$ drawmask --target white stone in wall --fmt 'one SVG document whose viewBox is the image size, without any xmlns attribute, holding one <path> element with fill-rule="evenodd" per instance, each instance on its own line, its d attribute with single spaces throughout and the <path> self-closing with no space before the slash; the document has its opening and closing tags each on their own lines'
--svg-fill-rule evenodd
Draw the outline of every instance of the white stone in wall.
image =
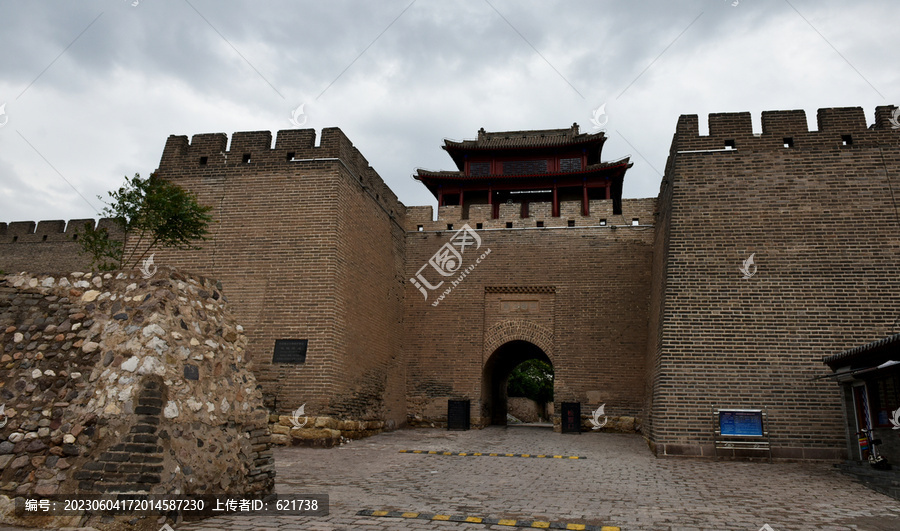
<svg viewBox="0 0 900 531">
<path fill-rule="evenodd" d="M 161 376 L 165 374 L 166 368 L 155 356 L 146 356 L 138 370 L 138 374 L 144 375 L 149 374 L 155 374 Z"/>
<path fill-rule="evenodd" d="M 154 349 L 158 354 L 162 354 L 169 349 L 167 342 L 159 338 L 154 336 L 147 344 L 148 347 Z"/>
<path fill-rule="evenodd" d="M 154 323 L 147 326 L 142 330 L 142 334 L 144 337 L 148 337 L 152 335 L 161 336 L 159 337 L 165 336 L 165 332 L 163 328 L 157 324 Z"/>
<path fill-rule="evenodd" d="M 201 409 L 203 405 L 201 401 L 199 401 L 193 397 L 189 397 L 186 402 L 188 406 L 193 412 L 197 412 Z"/>
<path fill-rule="evenodd" d="M 127 385 L 120 389 L 117 394 L 117 397 L 119 401 L 123 402 L 130 399 L 132 396 L 133 389 L 133 385 Z"/>
<path fill-rule="evenodd" d="M 82 349 L 85 353 L 95 352 L 94 351 L 99 347 L 99 343 L 90 341 L 92 342 L 87 342 L 83 344 Z"/>
<path fill-rule="evenodd" d="M 138 360 L 137 356 L 133 356 L 126 360 L 121 364 L 121 368 L 126 371 L 130 372 L 134 372 L 138 365 Z"/>
<path fill-rule="evenodd" d="M 163 412 L 165 417 L 170 419 L 179 416 L 179 411 L 177 405 L 174 401 L 169 401 L 166 405 Z"/>
<path fill-rule="evenodd" d="M 82 296 L 82 302 L 91 302 L 95 301 L 100 294 L 100 292 L 96 290 L 90 290 L 85 292 Z"/>
</svg>

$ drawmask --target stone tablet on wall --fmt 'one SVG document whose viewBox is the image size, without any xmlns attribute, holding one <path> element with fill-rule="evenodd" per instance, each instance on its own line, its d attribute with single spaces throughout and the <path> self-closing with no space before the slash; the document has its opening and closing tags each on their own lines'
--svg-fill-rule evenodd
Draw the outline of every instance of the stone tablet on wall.
<svg viewBox="0 0 900 531">
<path fill-rule="evenodd" d="M 304 339 L 281 339 L 275 341 L 272 363 L 286 363 L 301 364 L 305 362 L 308 340 Z"/>
</svg>

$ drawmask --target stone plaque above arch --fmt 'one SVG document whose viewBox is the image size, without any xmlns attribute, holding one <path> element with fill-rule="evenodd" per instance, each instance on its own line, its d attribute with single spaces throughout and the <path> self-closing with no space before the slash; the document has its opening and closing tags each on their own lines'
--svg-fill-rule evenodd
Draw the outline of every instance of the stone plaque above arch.
<svg viewBox="0 0 900 531">
<path fill-rule="evenodd" d="M 484 330 L 485 359 L 491 355 L 494 350 L 507 341 L 518 340 L 528 341 L 540 347 L 547 355 L 552 357 L 553 345 L 556 286 L 486 286 L 484 297 Z"/>
</svg>

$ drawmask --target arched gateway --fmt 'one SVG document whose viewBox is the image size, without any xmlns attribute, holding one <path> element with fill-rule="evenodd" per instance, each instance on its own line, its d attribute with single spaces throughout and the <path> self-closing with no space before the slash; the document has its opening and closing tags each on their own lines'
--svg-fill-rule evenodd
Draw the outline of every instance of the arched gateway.
<svg viewBox="0 0 900 531">
<path fill-rule="evenodd" d="M 481 417 L 488 423 L 494 425 L 507 425 L 507 387 L 509 376 L 513 369 L 521 363 L 533 359 L 539 359 L 553 366 L 553 341 L 552 332 L 539 324 L 524 320 L 506 320 L 494 325 L 485 332 L 485 340 L 482 372 Z"/>
<path fill-rule="evenodd" d="M 552 365 L 551 361 L 544 351 L 532 343 L 520 340 L 514 340 L 500 346 L 488 359 L 484 366 L 482 386 L 482 417 L 489 420 L 491 425 L 507 425 L 508 398 L 507 387 L 510 375 L 514 368 L 523 362 L 533 359 L 538 359 Z"/>
</svg>

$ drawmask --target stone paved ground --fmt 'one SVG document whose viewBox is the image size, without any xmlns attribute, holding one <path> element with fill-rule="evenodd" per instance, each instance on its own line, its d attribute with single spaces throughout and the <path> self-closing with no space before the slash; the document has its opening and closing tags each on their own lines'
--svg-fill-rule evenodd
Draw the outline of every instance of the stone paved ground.
<svg viewBox="0 0 900 531">
<path fill-rule="evenodd" d="M 831 464 L 733 462 L 687 459 L 655 459 L 639 435 L 592 433 L 560 435 L 544 428 L 493 428 L 463 432 L 436 430 L 406 430 L 383 434 L 330 450 L 286 448 L 276 451 L 279 494 L 324 492 L 330 495 L 331 511 L 328 517 L 300 519 L 296 517 L 222 517 L 176 526 L 176 530 L 239 530 L 300 529 L 313 531 L 364 530 L 462 530 L 511 529 L 503 526 L 355 516 L 360 509 L 383 509 L 504 518 L 529 518 L 621 527 L 625 530 L 758 530 L 767 523 L 776 531 L 816 530 L 900 530 L 900 502 L 868 490 L 832 469 Z M 400 454 L 401 449 L 444 450 L 462 452 L 542 453 L 586 456 L 585 460 L 442 456 Z"/>
<path fill-rule="evenodd" d="M 900 530 L 900 502 L 869 490 L 832 469 L 830 464 L 733 462 L 687 459 L 655 459 L 640 436 L 602 433 L 558 434 L 544 428 L 493 428 L 463 432 L 436 430 L 403 430 L 356 441 L 335 449 L 277 448 L 276 453 L 278 494 L 328 493 L 332 510 L 327 517 L 259 516 L 226 516 L 177 525 L 175 530 L 289 530 L 332 531 L 418 530 L 424 531 L 512 529 L 504 526 L 355 516 L 362 509 L 413 511 L 499 518 L 528 518 L 620 527 L 624 530 L 715 531 L 728 530 L 757 531 L 766 523 L 775 531 L 820 530 Z M 401 449 L 578 455 L 588 459 L 576 460 L 400 454 Z"/>
</svg>

